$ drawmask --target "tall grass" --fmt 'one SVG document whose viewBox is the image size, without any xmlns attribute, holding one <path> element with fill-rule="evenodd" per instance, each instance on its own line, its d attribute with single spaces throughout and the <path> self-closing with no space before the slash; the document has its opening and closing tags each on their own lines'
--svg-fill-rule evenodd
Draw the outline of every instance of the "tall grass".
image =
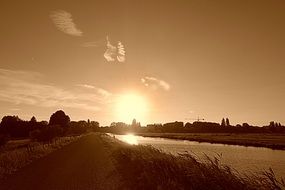
<svg viewBox="0 0 285 190">
<path fill-rule="evenodd" d="M 1 179 L 10 174 L 11 174 L 19 169 L 35 160 L 48 154 L 53 151 L 58 149 L 78 139 L 80 137 L 61 137 L 49 143 L 29 142 L 29 143 L 14 149 L 7 148 L 3 147 L 0 153 L 0 179 Z"/>
<path fill-rule="evenodd" d="M 206 162 L 201 162 L 190 154 L 184 154 L 176 156 L 162 152 L 150 146 L 130 146 L 126 145 L 124 146 L 119 146 L 112 152 L 112 156 L 117 174 L 120 178 L 120 189 L 145 189 L 149 190 L 156 189 L 172 189 L 203 190 L 209 189 L 214 190 L 235 190 L 248 189 L 271 190 L 285 189 L 285 184 L 283 180 L 278 181 L 275 176 L 272 170 L 267 171 L 260 175 L 253 174 L 249 175 L 242 175 L 227 166 L 221 165 L 217 158 L 213 159 L 208 157 Z"/>
</svg>

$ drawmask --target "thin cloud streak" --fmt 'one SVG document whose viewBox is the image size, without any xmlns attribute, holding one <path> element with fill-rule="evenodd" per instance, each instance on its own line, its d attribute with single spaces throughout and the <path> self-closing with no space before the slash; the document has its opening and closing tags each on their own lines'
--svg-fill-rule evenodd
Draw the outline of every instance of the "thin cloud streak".
<svg viewBox="0 0 285 190">
<path fill-rule="evenodd" d="M 163 80 L 155 78 L 156 77 L 151 77 L 147 76 L 143 78 L 141 78 L 141 82 L 147 87 L 152 88 L 150 89 L 156 90 L 160 88 L 161 89 L 166 90 L 164 91 L 169 91 L 170 89 L 170 84 Z"/>
<path fill-rule="evenodd" d="M 21 104 L 31 105 L 43 107 L 61 107 L 74 108 L 93 111 L 97 111 L 101 109 L 101 106 L 108 103 L 111 93 L 103 89 L 93 87 L 97 90 L 90 92 L 86 92 L 78 89 L 72 90 L 66 90 L 56 86 L 40 82 L 43 77 L 41 74 L 33 72 L 27 71 L 15 71 L 3 69 L 0 69 L 0 101 L 10 102 L 16 104 L 16 105 Z M 110 96 L 106 96 L 107 93 Z"/>
<path fill-rule="evenodd" d="M 113 94 L 104 89 L 88 84 L 80 84 L 76 85 L 76 86 L 88 89 L 93 89 L 91 90 L 97 91 L 95 92 L 105 97 L 108 97 L 112 95 Z"/>
<path fill-rule="evenodd" d="M 73 20 L 72 16 L 69 12 L 62 10 L 59 10 L 51 12 L 50 17 L 57 28 L 61 31 L 67 34 L 74 36 L 82 36 L 83 32 L 79 29 L 77 27 Z"/>
</svg>

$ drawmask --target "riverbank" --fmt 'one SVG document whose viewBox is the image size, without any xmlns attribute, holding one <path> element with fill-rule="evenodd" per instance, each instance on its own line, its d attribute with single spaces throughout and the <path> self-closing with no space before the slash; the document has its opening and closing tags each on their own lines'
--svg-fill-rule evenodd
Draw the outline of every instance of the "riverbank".
<svg viewBox="0 0 285 190">
<path fill-rule="evenodd" d="M 261 147 L 274 149 L 281 150 L 285 150 L 285 134 L 264 134 L 260 133 L 248 134 L 221 133 L 138 133 L 135 135 L 139 135 L 145 137 L 157 137 L 164 138 L 181 140 L 185 140 L 201 142 L 215 143 L 233 145 L 249 146 L 256 147 Z"/>
<path fill-rule="evenodd" d="M 175 156 L 154 148 L 152 146 L 117 144 L 114 141 L 115 148 L 113 148 L 111 156 L 113 161 L 116 172 L 119 174 L 119 189 L 132 189 L 136 190 L 145 189 L 187 189 L 191 190 L 202 189 L 223 190 L 258 189 L 264 190 L 271 189 L 285 189 L 285 184 L 280 179 L 278 180 L 272 170 L 249 174 L 238 173 L 236 170 L 226 165 L 221 164 L 217 158 L 213 158 L 207 157 L 207 159 L 203 161 L 190 154 L 180 154 Z"/>
<path fill-rule="evenodd" d="M 217 159 L 210 159 L 206 162 L 202 162 L 188 154 L 176 156 L 165 153 L 150 146 L 134 145 L 126 144 L 112 137 L 105 134 L 94 133 L 85 136 L 74 142 L 45 156 L 22 168 L 0 184 L 2 190 L 14 190 L 19 189 L 23 190 L 38 189 L 44 190 L 57 189 L 64 189 L 69 190 L 78 189 L 82 190 L 93 189 L 127 189 L 137 190 L 146 189 L 152 190 L 163 189 L 187 189 L 192 190 L 201 189 L 224 190 L 230 189 L 234 190 L 243 189 L 259 189 L 264 190 L 285 188 L 285 185 L 278 181 L 271 170 L 259 175 L 244 175 L 236 172 L 228 166 L 221 165 Z"/>
</svg>

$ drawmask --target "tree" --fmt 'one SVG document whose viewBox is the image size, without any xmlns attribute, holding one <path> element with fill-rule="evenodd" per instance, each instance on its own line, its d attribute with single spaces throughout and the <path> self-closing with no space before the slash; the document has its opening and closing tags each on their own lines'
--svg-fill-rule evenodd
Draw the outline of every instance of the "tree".
<svg viewBox="0 0 285 190">
<path fill-rule="evenodd" d="M 36 123 L 37 121 L 35 117 L 33 116 L 30 121 L 32 123 Z"/>
<path fill-rule="evenodd" d="M 269 125 L 270 128 L 274 128 L 275 126 L 275 122 L 273 121 L 271 121 Z"/>
<path fill-rule="evenodd" d="M 19 117 L 17 116 L 5 116 L 2 118 L 1 127 L 1 132 L 5 133 L 3 134 L 8 134 L 14 137 L 17 132 L 19 128 L 19 122 L 21 121 Z"/>
<path fill-rule="evenodd" d="M 132 123 L 132 127 L 136 127 L 137 125 L 136 119 L 133 119 Z"/>
<path fill-rule="evenodd" d="M 49 125 L 60 125 L 62 127 L 67 127 L 70 122 L 70 120 L 69 116 L 65 114 L 62 110 L 58 110 L 60 111 L 57 111 L 51 115 L 49 123 Z"/>
<path fill-rule="evenodd" d="M 228 118 L 226 118 L 226 126 L 230 126 L 230 123 Z"/>
<path fill-rule="evenodd" d="M 221 124 L 222 127 L 226 126 L 225 119 L 223 117 Z"/>
<path fill-rule="evenodd" d="M 21 120 L 18 116 L 4 116 L 2 119 L 0 131 L 2 132 L 0 133 L 6 134 L 12 137 L 27 137 L 29 133 L 30 128 L 29 127 L 29 122 Z"/>
</svg>

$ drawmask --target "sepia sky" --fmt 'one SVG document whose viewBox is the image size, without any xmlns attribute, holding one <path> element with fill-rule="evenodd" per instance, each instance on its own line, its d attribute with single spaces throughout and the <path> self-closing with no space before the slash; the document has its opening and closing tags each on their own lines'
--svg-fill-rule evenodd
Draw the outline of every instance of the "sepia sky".
<svg viewBox="0 0 285 190">
<path fill-rule="evenodd" d="M 1 25 L 0 46 L 0 116 L 9 115 L 18 115 L 24 119 L 30 119 L 33 114 L 39 120 L 48 120 L 50 115 L 58 109 L 62 109 L 74 120 L 86 119 L 97 120 L 103 125 L 107 125 L 114 121 L 119 121 L 118 114 L 115 110 L 116 102 L 122 94 L 135 94 L 144 100 L 137 105 L 147 104 L 144 118 L 137 117 L 143 124 L 176 121 L 186 121 L 185 118 L 204 118 L 208 121 L 220 122 L 223 117 L 228 117 L 232 124 L 247 122 L 254 125 L 265 125 L 273 120 L 285 124 L 285 1 L 281 0 L 164 0 L 87 0 L 49 0 L 43 1 L 33 0 L 3 0 L 0 5 L 0 21 Z"/>
</svg>

